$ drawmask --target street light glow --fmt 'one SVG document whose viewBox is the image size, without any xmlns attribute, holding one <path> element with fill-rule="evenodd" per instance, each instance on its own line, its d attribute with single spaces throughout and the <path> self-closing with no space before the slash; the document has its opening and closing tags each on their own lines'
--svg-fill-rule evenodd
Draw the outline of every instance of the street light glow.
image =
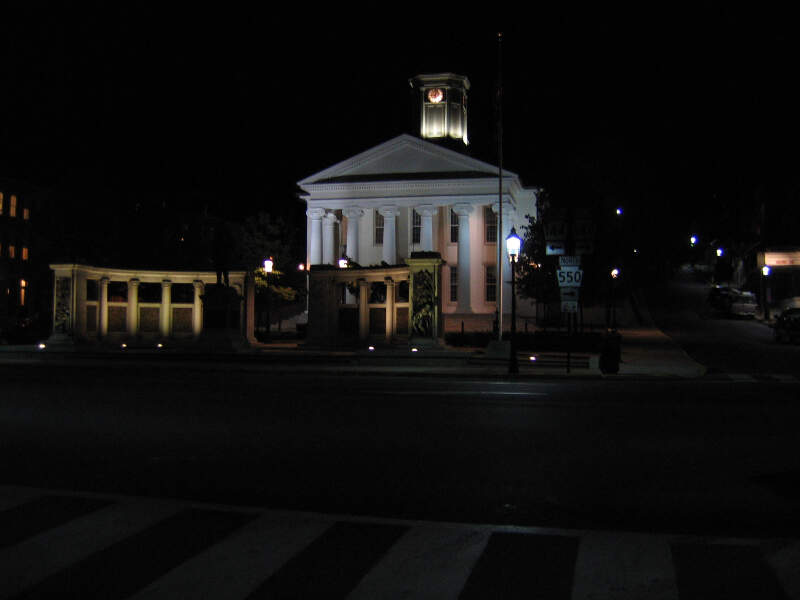
<svg viewBox="0 0 800 600">
<path fill-rule="evenodd" d="M 718 248 L 716 251 L 717 258 L 718 257 L 722 257 L 724 253 L 724 252 L 723 248 Z"/>
<path fill-rule="evenodd" d="M 616 208 L 616 214 L 621 216 L 623 213 L 623 209 L 621 207 L 617 207 L 619 208 Z"/>
<path fill-rule="evenodd" d="M 506 246 L 510 262 L 514 263 L 517 262 L 519 256 L 521 245 L 521 239 L 517 234 L 514 227 L 512 227 L 511 231 L 506 239 Z"/>
<path fill-rule="evenodd" d="M 614 279 L 618 278 L 620 274 L 620 270 L 617 268 L 613 268 L 610 273 L 611 277 Z"/>
<path fill-rule="evenodd" d="M 264 269 L 266 273 L 271 273 L 273 270 L 273 265 L 274 263 L 272 257 L 268 257 L 264 262 Z"/>
<path fill-rule="evenodd" d="M 338 264 L 339 268 L 343 269 L 348 267 L 348 262 L 347 258 L 343 256 L 343 257 L 339 259 Z"/>
<path fill-rule="evenodd" d="M 771 271 L 770 267 L 768 265 L 764 265 L 762 268 L 762 275 L 765 276 L 765 277 L 770 275 Z"/>
<path fill-rule="evenodd" d="M 694 246 L 697 242 L 697 236 L 693 235 L 690 238 L 690 245 Z"/>
</svg>

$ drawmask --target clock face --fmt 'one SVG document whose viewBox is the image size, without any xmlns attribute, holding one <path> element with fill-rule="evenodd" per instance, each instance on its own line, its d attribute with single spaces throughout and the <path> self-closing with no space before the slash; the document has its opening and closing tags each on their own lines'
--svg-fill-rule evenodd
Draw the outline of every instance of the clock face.
<svg viewBox="0 0 800 600">
<path fill-rule="evenodd" d="M 429 90 L 427 95 L 429 102 L 436 104 L 440 103 L 443 99 L 444 95 L 442 90 L 438 88 L 434 88 Z"/>
</svg>

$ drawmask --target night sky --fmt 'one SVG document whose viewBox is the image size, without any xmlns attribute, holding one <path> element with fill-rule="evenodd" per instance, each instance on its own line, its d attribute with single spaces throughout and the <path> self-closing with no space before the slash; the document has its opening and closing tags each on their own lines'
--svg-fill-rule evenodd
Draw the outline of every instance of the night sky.
<svg viewBox="0 0 800 600">
<path fill-rule="evenodd" d="M 504 147 L 505 167 L 520 174 L 525 184 L 543 186 L 557 195 L 596 197 L 672 217 L 674 221 L 712 223 L 721 210 L 750 216 L 761 188 L 796 188 L 799 95 L 796 83 L 798 46 L 788 15 L 745 12 L 627 13 L 536 12 L 485 27 L 478 15 L 468 27 L 432 18 L 430 23 L 373 16 L 371 25 L 336 13 L 311 18 L 310 7 L 284 15 L 252 14 L 222 5 L 214 12 L 166 13 L 163 8 L 107 10 L 99 5 L 78 15 L 5 8 L 0 31 L 0 175 L 108 199 L 156 193 L 210 199 L 219 209 L 248 214 L 263 209 L 279 214 L 294 205 L 295 181 L 404 132 L 414 133 L 408 79 L 418 73 L 452 71 L 470 77 L 469 131 L 473 156 L 495 163 L 494 91 L 498 70 L 497 31 L 503 29 Z"/>
</svg>

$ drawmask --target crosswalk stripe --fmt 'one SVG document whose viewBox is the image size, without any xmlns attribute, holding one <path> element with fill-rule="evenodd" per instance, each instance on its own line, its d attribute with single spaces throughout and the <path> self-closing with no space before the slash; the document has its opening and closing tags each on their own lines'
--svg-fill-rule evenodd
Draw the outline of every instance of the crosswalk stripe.
<svg viewBox="0 0 800 600">
<path fill-rule="evenodd" d="M 290 517 L 282 513 L 268 512 L 239 531 L 186 562 L 152 583 L 131 598 L 138 600 L 218 600 L 244 598 L 260 584 L 332 525 L 333 521 L 298 516 Z"/>
<path fill-rule="evenodd" d="M 407 531 L 406 527 L 386 524 L 345 522 L 340 521 L 335 524 L 307 547 L 291 559 L 273 575 L 248 596 L 248 600 L 280 598 L 341 598 L 353 590 L 360 580 L 381 558 L 392 545 Z"/>
<path fill-rule="evenodd" d="M 629 534 L 588 533 L 582 538 L 576 563 L 572 600 L 637 600 L 643 598 L 663 600 L 678 600 L 678 594 L 668 541 L 661 536 Z"/>
<path fill-rule="evenodd" d="M 0 513 L 0 548 L 16 544 L 23 540 L 39 533 L 95 511 L 110 504 L 110 501 L 94 498 L 83 498 L 71 496 L 47 495 L 32 499 L 26 503 L 20 504 Z"/>
<path fill-rule="evenodd" d="M 789 598 L 800 599 L 800 542 L 794 541 L 786 541 L 779 544 L 778 547 L 771 550 L 765 550 L 765 559 L 767 563 L 772 569 L 783 587 Z"/>
<path fill-rule="evenodd" d="M 414 598 L 419 599 L 443 600 L 458 597 L 474 565 L 484 550 L 489 538 L 489 532 L 485 530 L 450 528 L 434 525 L 419 525 L 406 533 L 389 551 L 380 563 L 365 576 L 347 600 L 371 600 L 378 598 L 385 600 Z"/>
<path fill-rule="evenodd" d="M 176 512 L 179 506 L 153 501 L 123 501 L 67 523 L 30 538 L 16 545 L 0 551 L 0 598 L 5 599 L 13 596 L 28 587 L 106 547 L 131 535 Z"/>
<path fill-rule="evenodd" d="M 147 528 L 85 558 L 27 588 L 19 598 L 101 598 L 105 600 L 120 600 L 128 597 L 164 574 L 220 540 L 253 519 L 252 515 L 223 511 L 185 508 Z"/>
</svg>

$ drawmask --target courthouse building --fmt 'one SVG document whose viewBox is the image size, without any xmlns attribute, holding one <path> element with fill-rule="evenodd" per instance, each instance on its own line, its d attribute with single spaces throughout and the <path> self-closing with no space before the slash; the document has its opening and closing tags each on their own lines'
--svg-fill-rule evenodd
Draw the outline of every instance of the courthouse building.
<svg viewBox="0 0 800 600">
<path fill-rule="evenodd" d="M 307 207 L 307 263 L 313 271 L 315 266 L 336 264 L 343 257 L 362 266 L 389 267 L 403 264 L 414 252 L 439 253 L 442 259 L 440 309 L 445 330 L 491 330 L 496 317 L 498 292 L 497 243 L 503 244 L 513 225 L 521 235 L 521 228 L 528 223 L 527 216 L 536 216 L 537 189 L 524 187 L 517 174 L 503 169 L 501 178 L 497 167 L 467 155 L 467 96 L 470 86 L 467 77 L 447 73 L 417 76 L 410 81 L 417 99 L 420 118 L 419 137 L 403 134 L 299 181 Z M 511 315 L 510 267 L 503 247 L 501 277 L 504 314 Z M 518 303 L 520 315 L 533 314 L 534 309 L 529 301 Z M 502 188 L 502 232 L 497 228 Z M 503 327 L 508 327 L 508 315 Z"/>
</svg>

